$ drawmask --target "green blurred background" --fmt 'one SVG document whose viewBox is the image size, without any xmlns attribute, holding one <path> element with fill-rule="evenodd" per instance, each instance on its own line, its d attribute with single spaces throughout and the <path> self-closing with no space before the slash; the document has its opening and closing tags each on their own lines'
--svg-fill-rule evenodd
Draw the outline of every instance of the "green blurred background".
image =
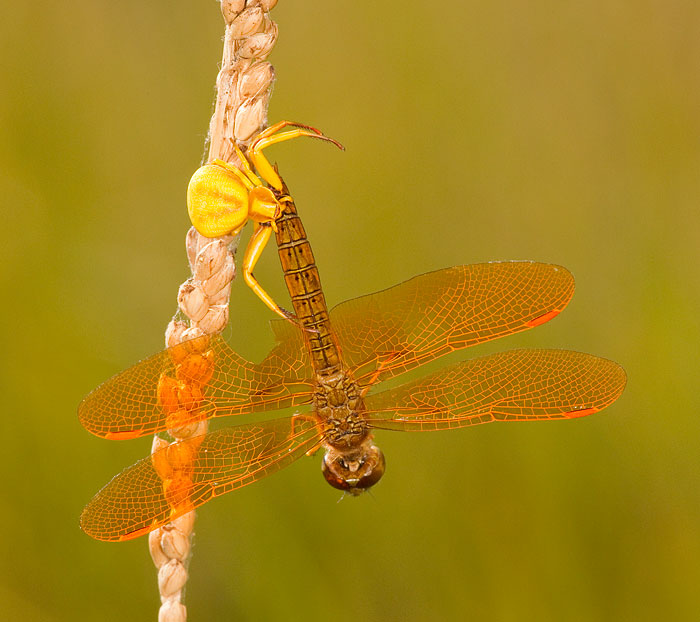
<svg viewBox="0 0 700 622">
<path fill-rule="evenodd" d="M 318 455 L 200 509 L 187 598 L 191 620 L 697 620 L 700 613 L 700 419 L 698 409 L 700 224 L 700 4 L 695 0 L 552 2 L 354 2 L 282 0 L 272 14 L 281 31 L 272 60 L 278 73 L 269 118 L 310 122 L 346 144 L 345 154 L 311 141 L 285 144 L 269 152 L 280 163 L 311 237 L 330 303 L 377 290 L 438 267 L 500 259 L 530 259 L 563 264 L 577 277 L 577 293 L 566 312 L 549 325 L 468 353 L 472 356 L 519 346 L 565 347 L 615 359 L 627 369 L 630 383 L 622 399 L 603 414 L 571 422 L 481 427 L 448 433 L 378 435 L 388 461 L 387 475 L 371 496 L 344 500 L 322 480 Z M 118 545 L 94 542 L 77 527 L 80 509 L 111 476 L 149 452 L 150 441 L 107 442 L 84 432 L 74 413 L 81 398 L 106 378 L 161 348 L 180 282 L 186 277 L 184 193 L 189 176 L 202 160 L 224 27 L 215 1 L 76 1 L 13 4 L 0 25 L 0 193 L 2 197 L 2 386 L 5 439 L 2 449 L 0 610 L 7 621 L 156 620 L 156 576 L 143 539 Z M 257 361 L 272 344 L 268 312 L 239 279 L 233 288 L 231 341 L 241 354 Z M 255 274 L 278 300 L 287 300 L 275 252 L 268 252 Z"/>
</svg>

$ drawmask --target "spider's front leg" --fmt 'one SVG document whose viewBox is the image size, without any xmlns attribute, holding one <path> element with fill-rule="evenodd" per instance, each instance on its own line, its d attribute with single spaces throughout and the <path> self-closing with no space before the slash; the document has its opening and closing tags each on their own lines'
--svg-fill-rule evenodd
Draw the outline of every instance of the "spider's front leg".
<svg viewBox="0 0 700 622">
<path fill-rule="evenodd" d="M 282 308 L 274 302 L 272 298 L 262 287 L 254 276 L 253 273 L 254 268 L 270 238 L 273 230 L 273 222 L 256 223 L 254 232 L 247 246 L 243 259 L 243 277 L 245 282 L 262 301 L 269 308 L 283 319 L 295 321 L 297 317 L 292 313 Z"/>
</svg>

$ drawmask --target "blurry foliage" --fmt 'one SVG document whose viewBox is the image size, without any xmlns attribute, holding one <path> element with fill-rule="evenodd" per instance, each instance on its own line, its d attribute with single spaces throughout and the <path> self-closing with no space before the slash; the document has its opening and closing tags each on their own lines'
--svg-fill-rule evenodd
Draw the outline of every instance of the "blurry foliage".
<svg viewBox="0 0 700 622">
<path fill-rule="evenodd" d="M 483 427 L 451 433 L 379 435 L 388 463 L 387 476 L 370 497 L 343 500 L 321 480 L 318 456 L 200 510 L 187 599 L 194 620 L 339 620 L 695 620 L 700 606 L 700 503 L 698 499 L 700 440 L 697 391 L 700 260 L 700 4 L 695 0 L 566 3 L 528 2 L 359 3 L 281 0 L 273 15 L 281 27 L 273 58 L 278 77 L 269 116 L 314 124 L 347 145 L 345 155 L 313 142 L 283 145 L 272 152 L 291 188 L 317 254 L 329 303 L 380 289 L 437 267 L 497 259 L 530 259 L 561 263 L 577 276 L 577 294 L 566 312 L 550 325 L 476 351 L 472 355 L 519 346 L 567 347 L 611 358 L 625 365 L 630 381 L 624 398 L 603 414 L 574 422 Z M 97 440 L 79 427 L 74 410 L 83 395 L 107 377 L 160 348 L 185 269 L 185 184 L 202 157 L 223 30 L 216 2 L 77 1 L 70 3 L 15 3 L 0 27 L 0 192 L 5 235 L 1 245 L 4 337 L 1 374 L 5 426 L 2 528 L 5 564 L 0 565 L 0 609 L 6 618 L 31 621 L 155 619 L 157 584 L 144 539 L 121 545 L 98 544 L 78 531 L 79 509 L 112 475 L 149 451 L 148 440 L 118 443 Z M 260 358 L 271 343 L 267 312 L 240 281 L 233 294 L 231 341 L 246 357 Z M 274 250 L 266 255 L 255 275 L 281 301 L 285 295 Z"/>
</svg>

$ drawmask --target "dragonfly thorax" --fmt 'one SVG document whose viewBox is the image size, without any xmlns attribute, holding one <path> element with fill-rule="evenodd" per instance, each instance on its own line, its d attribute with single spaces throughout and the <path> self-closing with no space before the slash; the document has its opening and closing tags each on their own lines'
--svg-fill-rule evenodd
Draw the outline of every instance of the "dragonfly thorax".
<svg viewBox="0 0 700 622">
<path fill-rule="evenodd" d="M 359 388 L 355 382 L 343 369 L 336 373 L 317 377 L 317 387 L 314 399 L 315 413 L 322 428 L 326 453 L 323 459 L 322 470 L 325 478 L 331 486 L 354 494 L 358 494 L 375 484 L 381 477 L 384 471 L 385 461 L 382 452 L 374 444 L 366 416 L 366 409 Z"/>
<path fill-rule="evenodd" d="M 343 451 L 356 449 L 365 441 L 369 434 L 369 428 L 364 414 L 365 408 L 359 389 L 354 381 L 341 371 L 332 375 L 324 377 L 319 377 L 316 391 L 314 397 L 314 411 L 322 428 L 325 442 Z"/>
</svg>

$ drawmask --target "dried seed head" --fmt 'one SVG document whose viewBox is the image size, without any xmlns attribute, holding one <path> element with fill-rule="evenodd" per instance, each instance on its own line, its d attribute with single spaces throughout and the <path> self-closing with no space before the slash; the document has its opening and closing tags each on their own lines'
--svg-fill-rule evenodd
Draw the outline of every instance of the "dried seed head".
<svg viewBox="0 0 700 622">
<path fill-rule="evenodd" d="M 258 7 L 250 7 L 243 10 L 233 21 L 230 26 L 231 36 L 236 39 L 240 39 L 251 36 L 259 31 L 264 21 L 264 12 L 262 8 Z"/>
<path fill-rule="evenodd" d="M 170 348 L 182 342 L 182 335 L 187 328 L 187 324 L 185 322 L 177 320 L 171 320 L 166 330 L 165 340 L 166 342 L 166 347 Z"/>
<path fill-rule="evenodd" d="M 202 336 L 206 333 L 196 326 L 192 326 L 184 331 L 182 335 L 183 339 L 183 342 L 186 342 Z"/>
<path fill-rule="evenodd" d="M 226 23 L 227 24 L 231 24 L 244 8 L 247 0 L 221 0 L 221 6 L 222 14 Z"/>
<path fill-rule="evenodd" d="M 187 617 L 186 608 L 179 600 L 165 600 L 159 609 L 158 622 L 186 622 Z"/>
<path fill-rule="evenodd" d="M 245 142 L 251 139 L 260 129 L 264 124 L 267 111 L 268 97 L 264 96 L 259 98 L 250 100 L 239 107 L 234 119 L 234 135 L 237 141 Z"/>
<path fill-rule="evenodd" d="M 202 287 L 207 296 L 213 297 L 223 289 L 229 287 L 235 275 L 235 263 L 232 256 L 227 253 L 224 256 L 224 261 L 217 271 L 211 274 L 210 277 L 202 280 Z"/>
<path fill-rule="evenodd" d="M 239 238 L 228 231 L 208 232 L 215 240 L 205 237 L 193 227 L 187 232 L 186 247 L 192 276 L 178 291 L 178 305 L 191 324 L 172 319 L 166 331 L 166 345 L 171 348 L 180 344 L 184 345 L 171 351 L 171 359 L 180 372 L 178 378 L 164 381 L 163 399 L 169 406 L 170 423 L 174 426 L 167 431 L 177 439 L 189 439 L 177 449 L 160 451 L 172 446 L 158 436 L 153 439 L 153 465 L 163 479 L 163 490 L 170 504 L 181 511 L 187 507 L 193 484 L 189 477 L 198 443 L 208 426 L 197 407 L 200 400 L 199 389 L 207 386 L 213 369 L 206 366 L 209 339 L 186 340 L 221 332 L 228 323 L 230 284 L 235 275 L 233 256 Z M 277 27 L 267 13 L 277 4 L 277 0 L 221 0 L 221 11 L 226 24 L 223 57 L 217 81 L 217 97 L 209 131 L 209 159 L 233 160 L 236 141 L 242 148 L 265 125 L 274 69 L 264 59 L 269 55 L 277 38 Z M 194 524 L 194 512 L 190 511 L 150 534 L 149 541 L 152 556 L 159 569 L 159 583 L 162 605 L 159 612 L 159 622 L 186 622 L 186 609 L 179 601 L 188 575 L 182 562 L 190 553 L 190 539 Z M 170 387 L 170 380 L 178 382 L 181 388 Z"/>
<path fill-rule="evenodd" d="M 195 283 L 190 279 L 180 286 L 178 294 L 178 303 L 183 313 L 189 317 L 192 321 L 197 322 L 203 318 L 207 313 L 209 309 L 209 305 L 206 295 L 201 288 L 201 284 Z"/>
<path fill-rule="evenodd" d="M 205 316 L 197 322 L 197 327 L 206 334 L 213 334 L 221 332 L 225 327 L 228 321 L 229 311 L 228 304 L 224 305 L 219 305 L 211 306 Z"/>
<path fill-rule="evenodd" d="M 178 530 L 182 533 L 187 534 L 192 532 L 194 526 L 194 522 L 195 518 L 194 512 L 190 512 L 183 515 L 175 519 L 169 523 L 170 529 L 174 529 Z"/>
<path fill-rule="evenodd" d="M 161 595 L 167 597 L 179 592 L 184 586 L 187 580 L 187 572 L 182 563 L 175 559 L 173 559 L 161 566 L 158 575 L 158 582 Z"/>
<path fill-rule="evenodd" d="M 159 568 L 171 558 L 162 550 L 161 541 L 162 532 L 160 529 L 156 529 L 148 534 L 149 549 L 153 560 L 157 568 Z"/>
<path fill-rule="evenodd" d="M 241 73 L 238 80 L 238 96 L 243 100 L 254 97 L 262 93 L 269 88 L 274 79 L 274 70 L 272 65 L 268 62 L 255 62 L 246 71 Z"/>
<path fill-rule="evenodd" d="M 189 537 L 185 535 L 178 530 L 170 530 L 164 532 L 159 543 L 162 550 L 169 558 L 178 560 L 184 562 L 190 554 L 190 544 Z"/>
<path fill-rule="evenodd" d="M 241 45 L 238 52 L 240 57 L 244 59 L 255 59 L 264 60 L 271 52 L 277 39 L 278 31 L 276 24 L 272 21 L 270 31 L 261 32 L 254 34 L 242 41 Z"/>
</svg>

